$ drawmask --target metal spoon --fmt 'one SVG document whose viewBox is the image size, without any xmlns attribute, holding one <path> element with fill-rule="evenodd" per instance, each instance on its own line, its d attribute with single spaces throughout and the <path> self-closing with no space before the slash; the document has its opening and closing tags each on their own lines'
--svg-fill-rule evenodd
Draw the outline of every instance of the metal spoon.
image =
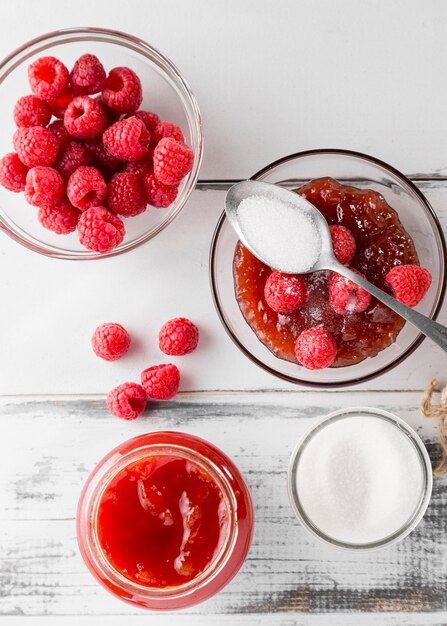
<svg viewBox="0 0 447 626">
<path fill-rule="evenodd" d="M 270 258 L 268 261 L 262 258 L 262 251 L 254 249 L 253 242 L 248 241 L 241 229 L 239 221 L 238 208 L 242 200 L 252 196 L 266 196 L 270 198 L 278 199 L 278 203 L 285 203 L 312 218 L 321 236 L 321 252 L 319 258 L 307 272 L 313 272 L 319 270 L 332 270 L 345 277 L 364 289 L 399 315 L 412 324 L 422 333 L 431 339 L 447 352 L 447 328 L 424 315 L 408 307 L 372 284 L 337 261 L 334 255 L 329 227 L 325 219 L 318 209 L 303 197 L 282 187 L 268 183 L 250 180 L 246 180 L 232 186 L 227 194 L 225 206 L 226 216 L 242 242 L 256 257 L 275 269 L 289 273 L 303 273 L 299 271 L 293 272 L 290 267 L 286 269 L 275 265 Z"/>
</svg>

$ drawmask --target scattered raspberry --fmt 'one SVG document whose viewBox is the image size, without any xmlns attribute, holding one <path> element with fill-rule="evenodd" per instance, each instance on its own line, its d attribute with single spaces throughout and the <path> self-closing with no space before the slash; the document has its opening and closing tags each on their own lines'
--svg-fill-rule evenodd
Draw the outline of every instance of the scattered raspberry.
<svg viewBox="0 0 447 626">
<path fill-rule="evenodd" d="M 97 93 L 104 89 L 106 82 L 106 73 L 103 66 L 97 57 L 91 54 L 84 54 L 76 61 L 70 74 L 70 80 L 74 95 L 89 95 Z"/>
<path fill-rule="evenodd" d="M 334 362 L 337 354 L 337 347 L 334 339 L 328 331 L 322 328 L 315 327 L 302 331 L 298 337 L 295 346 L 295 350 L 298 362 L 302 364 L 305 368 L 312 370 L 321 369 L 328 367 Z"/>
<path fill-rule="evenodd" d="M 328 284 L 329 292 L 329 299 L 331 306 L 335 312 L 342 315 L 356 313 L 361 313 L 367 310 L 371 300 L 371 296 L 367 291 L 360 287 L 350 280 L 334 272 L 330 276 Z M 352 268 L 349 269 L 365 279 L 365 276 L 360 272 Z"/>
<path fill-rule="evenodd" d="M 49 207 L 56 206 L 62 198 L 64 193 L 64 182 L 60 174 L 54 168 L 43 166 L 36 166 L 28 171 L 26 178 L 25 192 L 25 197 L 28 203 L 37 207 Z"/>
<path fill-rule="evenodd" d="M 69 104 L 65 112 L 64 119 L 64 123 L 69 133 L 76 138 L 91 138 L 96 137 L 104 131 L 107 125 L 107 118 L 101 103 L 87 96 L 78 96 Z"/>
<path fill-rule="evenodd" d="M 141 184 L 140 179 L 137 175 L 123 172 L 115 174 L 108 183 L 107 192 L 107 205 L 110 210 L 118 214 L 128 217 L 135 216 L 143 212 L 146 208 L 146 201 L 143 189 Z"/>
<path fill-rule="evenodd" d="M 103 144 L 101 138 L 89 139 L 84 142 L 84 146 L 90 151 L 95 165 L 102 173 L 105 177 L 109 177 L 121 169 L 123 161 L 112 155 Z"/>
<path fill-rule="evenodd" d="M 14 121 L 17 127 L 42 126 L 42 127 L 47 126 L 51 118 L 51 110 L 48 103 L 33 95 L 28 95 L 20 98 L 16 103 L 14 107 L 13 114 Z"/>
<path fill-rule="evenodd" d="M 192 151 L 188 146 L 170 138 L 165 138 L 160 140 L 154 151 L 154 173 L 158 180 L 167 185 L 175 185 L 179 184 L 183 177 L 191 171 L 194 159 L 194 155 Z"/>
<path fill-rule="evenodd" d="M 304 305 L 307 299 L 307 287 L 303 278 L 299 275 L 291 275 L 282 273 L 278 271 L 273 271 L 266 280 L 264 291 L 264 295 L 268 306 L 276 312 L 284 314 L 290 313 Z"/>
<path fill-rule="evenodd" d="M 68 85 L 57 98 L 48 101 L 52 114 L 56 117 L 60 119 L 64 119 L 65 112 L 68 106 L 71 102 L 73 98 L 73 93 L 70 87 Z"/>
<path fill-rule="evenodd" d="M 135 174 L 141 178 L 153 172 L 153 162 L 151 158 L 147 158 L 137 161 L 129 162 L 124 166 L 123 172 Z"/>
<path fill-rule="evenodd" d="M 46 56 L 38 59 L 28 66 L 28 76 L 31 89 L 34 95 L 46 101 L 57 98 L 61 94 L 68 83 L 69 79 L 69 74 L 67 69 L 57 58 L 50 56 Z"/>
<path fill-rule="evenodd" d="M 45 228 L 58 234 L 67 234 L 75 231 L 78 221 L 81 212 L 71 204 L 67 198 L 63 198 L 56 207 L 50 207 L 40 208 L 38 214 L 38 220 Z"/>
<path fill-rule="evenodd" d="M 148 156 L 150 136 L 143 122 L 134 116 L 117 122 L 108 128 L 103 135 L 103 142 L 109 152 L 117 158 L 132 161 L 140 160 Z"/>
<path fill-rule="evenodd" d="M 147 400 L 145 391 L 142 386 L 132 382 L 126 382 L 113 389 L 108 393 L 106 401 L 111 414 L 116 417 L 128 420 L 133 420 L 140 416 L 145 409 Z"/>
<path fill-rule="evenodd" d="M 51 130 L 38 126 L 19 128 L 14 134 L 13 141 L 15 149 L 21 161 L 29 167 L 41 166 L 49 166 L 53 164 L 56 159 L 59 147 L 56 139 Z"/>
<path fill-rule="evenodd" d="M 160 122 L 160 118 L 156 113 L 148 111 L 141 111 L 141 110 L 134 113 L 135 116 L 143 122 L 146 128 L 151 135 L 155 130 L 155 129 Z"/>
<path fill-rule="evenodd" d="M 165 208 L 172 204 L 176 198 L 178 193 L 178 185 L 169 186 L 164 184 L 157 179 L 153 173 L 146 176 L 144 176 L 142 180 L 147 202 L 154 207 Z"/>
<path fill-rule="evenodd" d="M 111 70 L 106 80 L 106 87 L 102 93 L 102 99 L 109 108 L 120 113 L 134 113 L 138 108 L 142 101 L 142 88 L 140 80 L 132 69 L 125 67 L 117 67 Z"/>
<path fill-rule="evenodd" d="M 168 400 L 174 397 L 178 390 L 180 382 L 180 374 L 178 368 L 172 364 L 163 364 L 150 367 L 143 371 L 141 375 L 141 381 L 144 389 L 149 398 L 160 400 Z"/>
<path fill-rule="evenodd" d="M 66 181 L 79 167 L 91 164 L 92 162 L 92 156 L 89 150 L 83 145 L 75 140 L 71 140 L 60 148 L 57 160 L 54 166 Z"/>
<path fill-rule="evenodd" d="M 99 357 L 108 361 L 113 361 L 118 359 L 124 355 L 128 350 L 130 346 L 130 336 L 123 326 L 117 323 L 104 323 L 97 327 L 94 332 L 91 340 L 94 353 Z"/>
<path fill-rule="evenodd" d="M 20 160 L 18 156 L 14 151 L 5 155 L 0 161 L 0 184 L 7 189 L 14 192 L 19 192 L 25 190 L 26 176 L 29 169 Z"/>
<path fill-rule="evenodd" d="M 64 145 L 69 141 L 73 139 L 66 129 L 63 120 L 59 119 L 49 124 L 48 128 L 53 134 L 56 138 L 59 146 L 59 148 Z"/>
<path fill-rule="evenodd" d="M 197 327 L 189 320 L 185 318 L 174 318 L 164 324 L 159 333 L 159 347 L 162 352 L 167 355 L 178 356 L 183 356 L 195 350 L 198 344 L 199 338 L 199 332 Z"/>
<path fill-rule="evenodd" d="M 181 143 L 185 142 L 182 130 L 176 125 L 170 122 L 160 122 L 156 127 L 151 138 L 151 144 L 154 148 L 158 144 L 161 139 L 166 138 L 172 138 Z"/>
<path fill-rule="evenodd" d="M 92 207 L 99 207 L 105 199 L 107 188 L 106 182 L 99 170 L 91 166 L 80 166 L 70 177 L 67 184 L 67 195 L 71 203 L 76 207 L 82 210 L 88 209 Z"/>
<path fill-rule="evenodd" d="M 432 279 L 430 272 L 426 269 L 422 267 L 414 265 L 400 265 L 392 268 L 388 273 L 385 280 L 390 284 L 394 292 L 395 298 L 402 303 L 410 307 L 416 306 L 423 298 L 431 285 Z"/>
<path fill-rule="evenodd" d="M 356 251 L 356 242 L 350 230 L 344 226 L 338 225 L 331 225 L 330 230 L 335 258 L 342 264 L 345 265 L 351 261 Z"/>
<path fill-rule="evenodd" d="M 125 228 L 122 220 L 102 206 L 88 208 L 81 215 L 78 222 L 78 231 L 81 244 L 87 248 L 94 251 L 103 253 L 108 252 L 115 248 L 123 241 L 125 233 Z"/>
</svg>

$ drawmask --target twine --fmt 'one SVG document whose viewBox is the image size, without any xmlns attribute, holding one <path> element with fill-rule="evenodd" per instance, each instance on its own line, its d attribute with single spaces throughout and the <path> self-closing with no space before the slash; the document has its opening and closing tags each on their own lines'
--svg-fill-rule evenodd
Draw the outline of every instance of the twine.
<svg viewBox="0 0 447 626">
<path fill-rule="evenodd" d="M 424 392 L 421 402 L 421 412 L 426 417 L 435 417 L 439 418 L 438 428 L 439 434 L 439 441 L 442 451 L 440 460 L 433 472 L 436 475 L 442 475 L 446 470 L 445 464 L 447 459 L 447 385 L 441 389 L 437 380 L 433 379 L 428 384 Z M 432 405 L 432 399 L 433 393 L 441 391 L 440 402 L 438 405 Z"/>
</svg>

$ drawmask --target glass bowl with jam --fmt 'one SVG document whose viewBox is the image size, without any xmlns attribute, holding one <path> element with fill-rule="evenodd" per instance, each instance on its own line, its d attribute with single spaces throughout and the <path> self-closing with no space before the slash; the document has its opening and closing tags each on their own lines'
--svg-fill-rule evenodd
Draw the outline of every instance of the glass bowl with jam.
<svg viewBox="0 0 447 626">
<path fill-rule="evenodd" d="M 219 316 L 228 334 L 245 355 L 265 370 L 289 382 L 322 387 L 350 385 L 362 382 L 384 373 L 400 363 L 420 345 L 423 338 L 417 330 L 384 305 L 373 298 L 365 312 L 341 315 L 331 308 L 328 295 L 329 272 L 316 272 L 303 275 L 307 288 L 307 301 L 303 306 L 289 314 L 276 313 L 267 305 L 264 295 L 265 283 L 272 270 L 252 255 L 239 241 L 223 213 L 213 236 L 210 260 L 210 275 L 213 298 Z M 321 211 L 330 225 L 342 225 L 350 230 L 356 242 L 356 253 L 348 265 L 364 274 L 373 283 L 389 293 L 393 293 L 386 280 L 387 272 L 396 265 L 420 265 L 430 270 L 432 281 L 429 290 L 416 309 L 435 320 L 441 306 L 446 284 L 446 247 L 439 221 L 425 197 L 411 181 L 392 167 L 370 156 L 346 150 L 327 149 L 303 152 L 284 157 L 261 170 L 252 179 L 278 184 L 303 195 Z M 329 331 L 337 343 L 337 358 L 330 368 L 310 371 L 299 364 L 295 354 L 295 342 L 301 331 L 318 326 Z"/>
</svg>

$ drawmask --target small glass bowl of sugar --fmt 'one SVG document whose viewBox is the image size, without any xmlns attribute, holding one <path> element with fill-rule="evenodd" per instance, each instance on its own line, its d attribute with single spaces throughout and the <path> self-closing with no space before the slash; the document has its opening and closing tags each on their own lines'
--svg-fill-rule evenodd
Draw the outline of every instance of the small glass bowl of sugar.
<svg viewBox="0 0 447 626">
<path fill-rule="evenodd" d="M 290 502 L 298 519 L 311 534 L 336 547 L 360 551 L 377 549 L 397 543 L 410 533 L 420 522 L 428 506 L 432 488 L 432 473 L 430 459 L 421 438 L 400 418 L 382 410 L 367 408 L 351 408 L 331 413 L 305 434 L 296 447 L 291 458 L 288 475 L 288 486 Z"/>
</svg>

